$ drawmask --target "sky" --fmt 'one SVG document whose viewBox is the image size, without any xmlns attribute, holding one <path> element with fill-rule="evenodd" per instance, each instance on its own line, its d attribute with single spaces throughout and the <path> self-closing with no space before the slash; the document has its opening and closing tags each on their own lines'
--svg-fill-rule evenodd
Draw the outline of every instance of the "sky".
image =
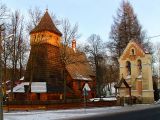
<svg viewBox="0 0 160 120">
<path fill-rule="evenodd" d="M 1 0 L 3 4 L 4 3 L 12 10 L 19 10 L 26 16 L 27 12 L 29 8 L 39 7 L 44 13 L 47 7 L 50 13 L 52 12 L 58 16 L 58 18 L 68 18 L 71 23 L 73 24 L 78 23 L 79 27 L 79 33 L 83 36 L 77 40 L 81 42 L 87 39 L 92 33 L 97 34 L 101 36 L 101 37 L 104 41 L 108 41 L 109 39 L 109 33 L 111 29 L 111 25 L 113 24 L 113 16 L 116 16 L 117 10 L 122 2 L 122 0 Z M 143 28 L 147 33 L 147 36 L 150 37 L 160 35 L 160 0 L 129 0 L 134 9 L 134 11 L 137 15 L 139 21 Z M 160 37 L 156 37 L 149 40 L 154 43 L 159 42 L 160 42 Z"/>
</svg>

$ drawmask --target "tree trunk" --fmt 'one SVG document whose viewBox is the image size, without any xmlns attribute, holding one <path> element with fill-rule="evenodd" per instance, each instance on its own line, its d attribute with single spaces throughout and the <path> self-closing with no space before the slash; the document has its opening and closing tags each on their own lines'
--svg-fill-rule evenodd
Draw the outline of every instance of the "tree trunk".
<svg viewBox="0 0 160 120">
<path fill-rule="evenodd" d="M 66 72 L 64 66 L 63 69 L 63 74 L 64 86 L 64 100 L 63 98 L 65 104 L 66 102 L 66 92 L 67 94 L 66 90 L 67 86 L 65 85 L 67 84 L 66 81 Z"/>
</svg>

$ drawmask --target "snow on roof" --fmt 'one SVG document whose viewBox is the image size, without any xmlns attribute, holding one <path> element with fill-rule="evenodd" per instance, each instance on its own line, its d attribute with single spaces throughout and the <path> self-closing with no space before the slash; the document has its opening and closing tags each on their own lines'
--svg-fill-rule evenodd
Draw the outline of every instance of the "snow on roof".
<svg viewBox="0 0 160 120">
<path fill-rule="evenodd" d="M 126 78 L 126 79 L 130 79 L 131 77 L 131 75 L 127 75 Z"/>
<path fill-rule="evenodd" d="M 46 88 L 46 82 L 32 82 L 31 85 L 31 92 L 38 93 L 42 93 L 47 91 Z M 25 85 L 29 85 L 29 82 L 23 82 L 19 84 L 13 88 L 13 92 L 16 93 L 24 93 L 25 91 L 24 87 Z M 10 90 L 7 91 L 8 93 L 12 91 Z"/>
<path fill-rule="evenodd" d="M 76 74 L 76 77 L 73 79 L 82 80 L 88 80 L 88 81 L 92 80 L 90 77 L 84 76 L 80 74 Z"/>
<path fill-rule="evenodd" d="M 142 75 L 140 75 L 136 78 L 139 79 L 143 78 L 142 77 Z"/>
<path fill-rule="evenodd" d="M 24 80 L 24 75 L 23 77 L 19 79 L 20 81 Z"/>
<path fill-rule="evenodd" d="M 109 98 L 102 98 L 104 102 L 105 101 L 116 101 L 118 99 L 115 97 L 111 97 Z"/>
<path fill-rule="evenodd" d="M 90 101 L 98 102 L 99 101 L 116 101 L 118 99 L 115 97 L 108 97 L 104 98 L 91 98 Z"/>
<path fill-rule="evenodd" d="M 24 87 L 24 85 L 29 85 L 29 82 L 24 82 L 20 84 L 19 84 L 13 88 L 13 92 L 18 93 L 24 93 L 25 92 Z M 11 90 L 8 90 L 7 93 L 11 92 Z"/>
<path fill-rule="evenodd" d="M 10 80 L 8 80 L 7 79 L 6 84 L 10 82 Z"/>
<path fill-rule="evenodd" d="M 7 79 L 6 84 L 12 81 L 8 80 Z M 3 81 L 2 86 L 4 83 Z"/>
</svg>

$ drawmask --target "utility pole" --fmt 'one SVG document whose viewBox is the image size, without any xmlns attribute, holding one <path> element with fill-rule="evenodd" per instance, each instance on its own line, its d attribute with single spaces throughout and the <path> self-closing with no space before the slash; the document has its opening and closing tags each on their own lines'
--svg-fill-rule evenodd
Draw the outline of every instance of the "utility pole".
<svg viewBox="0 0 160 120">
<path fill-rule="evenodd" d="M 157 86 L 159 90 L 159 85 L 160 79 L 159 81 L 160 77 L 160 48 L 158 46 L 158 75 Z"/>
<path fill-rule="evenodd" d="M 2 28 L 3 24 L 1 24 L 0 27 L 0 120 L 3 120 L 3 90 L 2 77 L 2 61 L 1 57 L 2 49 L 1 42 L 2 44 L 2 38 L 1 34 L 4 29 Z"/>
</svg>

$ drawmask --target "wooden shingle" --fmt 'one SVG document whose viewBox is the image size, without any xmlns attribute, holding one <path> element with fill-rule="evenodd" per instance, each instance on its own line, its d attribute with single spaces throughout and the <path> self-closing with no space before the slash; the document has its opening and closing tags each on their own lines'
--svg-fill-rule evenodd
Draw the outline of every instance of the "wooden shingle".
<svg viewBox="0 0 160 120">
<path fill-rule="evenodd" d="M 41 19 L 38 25 L 32 30 L 31 30 L 30 34 L 40 32 L 48 31 L 56 34 L 60 36 L 62 36 L 62 33 L 57 29 L 50 16 L 47 10 L 46 12 L 42 18 Z"/>
</svg>

